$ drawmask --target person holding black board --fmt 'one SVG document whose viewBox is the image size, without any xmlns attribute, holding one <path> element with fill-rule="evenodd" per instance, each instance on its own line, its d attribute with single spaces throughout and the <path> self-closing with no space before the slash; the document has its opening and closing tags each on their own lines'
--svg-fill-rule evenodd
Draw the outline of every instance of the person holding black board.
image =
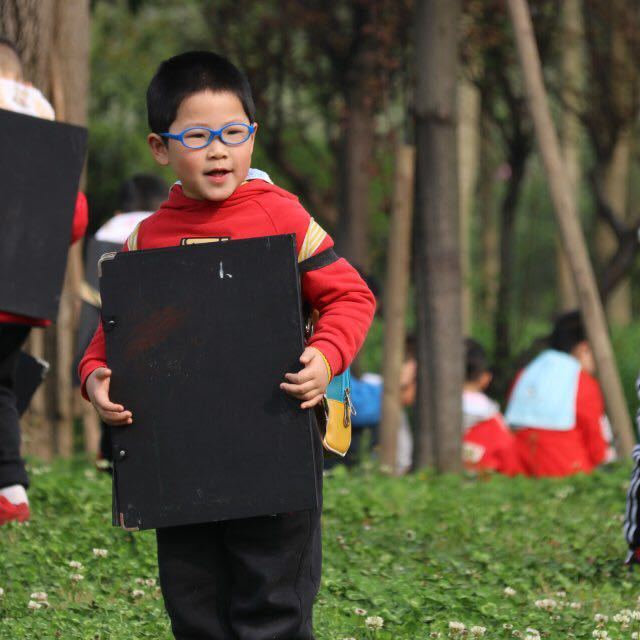
<svg viewBox="0 0 640 640">
<path fill-rule="evenodd" d="M 24 461 L 20 454 L 21 437 L 16 392 L 16 370 L 22 348 L 32 327 L 45 327 L 52 323 L 50 319 L 34 317 L 20 313 L 0 305 L 0 526 L 12 521 L 23 522 L 31 517 L 27 492 L 29 481 Z M 53 108 L 42 94 L 24 81 L 22 65 L 17 49 L 9 40 L 0 37 L 0 109 L 48 120 L 54 120 Z M 84 235 L 88 219 L 88 208 L 84 193 L 78 193 L 75 208 L 71 233 L 71 244 Z M 20 148 L 11 148 L 12 163 L 26 156 L 31 164 L 30 156 L 39 151 L 30 144 L 25 144 Z M 35 233 L 43 233 L 34 220 L 22 217 L 19 225 L 30 225 Z M 20 201 L 20 185 L 10 184 L 11 193 Z M 32 174 L 25 182 L 26 188 L 32 190 L 37 182 Z M 30 289 L 22 293 L 33 300 L 39 295 Z M 66 179 L 66 167 L 60 172 L 56 166 L 57 175 Z M 11 278 L 21 267 L 10 265 Z M 3 232 L 6 240 L 14 230 L 5 228 Z M 41 245 L 50 251 L 50 238 Z M 0 214 L 0 222 L 6 222 Z"/>
<path fill-rule="evenodd" d="M 300 400 L 303 410 L 321 403 L 330 379 L 348 368 L 364 340 L 374 312 L 375 299 L 354 268 L 333 253 L 333 241 L 292 194 L 250 174 L 250 164 L 257 128 L 250 86 L 244 74 L 229 61 L 213 53 L 194 51 L 176 56 L 161 63 L 147 90 L 150 149 L 158 164 L 171 167 L 179 178 L 160 210 L 139 224 L 127 241 L 123 251 L 169 247 L 191 242 L 247 239 L 282 234 L 295 234 L 299 262 L 313 260 L 314 269 L 301 270 L 302 298 L 320 314 L 316 329 L 300 357 L 302 370 L 284 374 L 280 389 Z M 202 524 L 157 529 L 159 574 L 163 595 L 175 638 L 265 640 L 269 638 L 312 640 L 312 607 L 319 587 L 321 568 L 321 501 L 315 510 Z M 109 397 L 111 371 L 107 368 L 104 330 L 100 324 L 79 368 L 83 392 L 108 424 L 125 426 L 134 423 L 132 412 Z M 317 475 L 321 484 L 322 461 L 320 436 L 315 437 Z M 250 390 L 251 362 L 246 365 L 246 377 L 237 384 Z"/>
</svg>

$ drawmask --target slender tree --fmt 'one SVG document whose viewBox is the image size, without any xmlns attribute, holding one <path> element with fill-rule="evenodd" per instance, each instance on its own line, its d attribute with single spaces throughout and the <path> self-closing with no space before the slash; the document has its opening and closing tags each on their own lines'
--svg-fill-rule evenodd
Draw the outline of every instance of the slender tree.
<svg viewBox="0 0 640 640">
<path fill-rule="evenodd" d="M 463 382 L 463 370 L 458 203 L 456 125 L 456 96 L 458 57 L 458 33 L 461 5 L 457 0 L 419 0 L 416 12 L 416 62 L 417 76 L 415 109 L 416 131 L 416 191 L 417 253 L 416 258 L 418 329 L 418 413 L 419 421 L 418 464 L 423 465 L 433 462 L 440 471 L 458 470 L 461 464 L 460 447 L 462 423 L 460 396 Z"/>
</svg>

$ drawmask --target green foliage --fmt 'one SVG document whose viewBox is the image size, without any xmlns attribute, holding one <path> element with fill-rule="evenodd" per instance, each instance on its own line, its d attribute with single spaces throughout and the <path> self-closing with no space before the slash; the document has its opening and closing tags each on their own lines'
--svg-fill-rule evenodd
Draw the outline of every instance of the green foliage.
<svg viewBox="0 0 640 640">
<path fill-rule="evenodd" d="M 399 479 L 380 476 L 369 466 L 352 474 L 339 467 L 325 481 L 324 548 L 323 584 L 314 612 L 318 639 L 375 638 L 392 640 L 449 636 L 449 621 L 486 627 L 486 638 L 512 638 L 505 624 L 523 632 L 528 626 L 539 630 L 544 638 L 591 638 L 597 612 L 610 617 L 604 627 L 614 638 L 627 637 L 640 627 L 636 621 L 620 636 L 621 623 L 612 619 L 620 610 L 637 608 L 637 577 L 622 566 L 625 549 L 620 527 L 629 468 L 625 464 L 607 472 L 561 480 L 533 480 L 496 477 L 482 481 L 423 473 Z M 110 481 L 80 461 L 33 469 L 32 507 L 35 516 L 29 526 L 4 526 L 0 567 L 0 638 L 63 638 L 67 640 L 142 639 L 167 640 L 172 636 L 156 584 L 155 541 L 153 533 L 127 534 L 110 526 Z M 27 608 L 32 592 L 46 592 L 49 606 L 34 610 Z M 381 631 L 367 629 L 367 616 L 381 616 L 385 622 Z M 109 550 L 106 559 L 93 555 L 94 547 Z M 85 577 L 75 584 L 70 577 L 77 572 Z M 68 566 L 72 560 L 82 563 L 82 570 Z M 513 596 L 504 594 L 507 587 L 516 590 Z"/>
<path fill-rule="evenodd" d="M 196 0 L 177 3 L 164 0 L 143 5 L 133 13 L 126 1 L 119 0 L 115 2 L 96 2 L 92 13 L 91 28 L 91 71 L 88 170 L 88 191 L 90 198 L 93 226 L 111 216 L 117 204 L 116 198 L 122 181 L 136 173 L 147 171 L 159 173 L 171 182 L 173 177 L 168 171 L 162 172 L 153 160 L 147 148 L 146 138 L 147 134 L 145 95 L 147 86 L 158 65 L 162 60 L 188 48 L 194 48 L 207 37 L 207 28 Z"/>
</svg>

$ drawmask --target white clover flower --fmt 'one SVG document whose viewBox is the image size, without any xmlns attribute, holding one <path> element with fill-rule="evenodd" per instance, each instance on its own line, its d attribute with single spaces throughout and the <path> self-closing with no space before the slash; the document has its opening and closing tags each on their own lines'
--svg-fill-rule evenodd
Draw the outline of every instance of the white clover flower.
<svg viewBox="0 0 640 640">
<path fill-rule="evenodd" d="M 79 570 L 83 569 L 83 566 L 81 562 L 74 560 L 72 560 L 68 563 L 71 568 Z"/>
<path fill-rule="evenodd" d="M 557 607 L 557 603 L 554 599 L 546 599 L 538 600 L 534 603 L 536 607 L 545 610 L 550 611 Z"/>
<path fill-rule="evenodd" d="M 364 616 L 367 614 L 367 610 L 360 608 L 355 608 L 354 611 L 355 614 L 360 616 Z"/>
<path fill-rule="evenodd" d="M 631 621 L 631 617 L 628 615 L 622 612 L 615 614 L 612 619 L 614 622 L 624 624 L 629 624 Z"/>
<path fill-rule="evenodd" d="M 513 629 L 513 624 L 509 623 L 505 623 L 502 625 L 504 630 L 509 630 Z"/>
<path fill-rule="evenodd" d="M 108 550 L 105 549 L 93 548 L 93 554 L 95 557 L 102 558 L 106 558 L 108 554 Z"/>
<path fill-rule="evenodd" d="M 366 618 L 365 623 L 368 628 L 372 630 L 378 630 L 383 628 L 384 622 L 383 618 L 379 616 L 371 616 Z"/>
<path fill-rule="evenodd" d="M 145 579 L 144 582 L 145 586 L 150 587 L 155 587 L 156 585 L 156 580 L 152 578 L 147 578 L 149 579 Z"/>
<path fill-rule="evenodd" d="M 540 635 L 540 633 L 537 629 L 533 628 L 528 628 L 527 627 L 526 632 L 529 636 L 533 636 L 533 640 L 539 639 Z"/>
<path fill-rule="evenodd" d="M 4 593 L 4 589 L 2 588 L 0 588 L 0 597 L 3 597 L 5 592 Z"/>
<path fill-rule="evenodd" d="M 576 610 L 581 609 L 582 605 L 580 602 L 571 602 L 569 606 L 570 606 L 571 609 L 575 609 Z"/>
<path fill-rule="evenodd" d="M 636 621 L 640 620 L 640 611 L 636 610 L 632 610 L 629 615 L 632 619 L 632 620 Z"/>
<path fill-rule="evenodd" d="M 77 583 L 83 580 L 84 580 L 84 576 L 82 574 L 76 573 L 75 574 L 71 574 L 70 578 L 72 581 Z"/>
<path fill-rule="evenodd" d="M 45 601 L 49 598 L 48 597 L 46 592 L 35 592 L 30 595 L 30 599 L 35 600 L 41 602 Z"/>
<path fill-rule="evenodd" d="M 528 634 L 524 636 L 524 640 L 540 640 L 540 636 L 538 635 Z M 515 636 L 515 631 L 514 634 Z"/>
<path fill-rule="evenodd" d="M 41 608 L 42 604 L 41 603 L 34 600 L 30 600 L 27 605 L 29 609 L 36 610 Z"/>
<path fill-rule="evenodd" d="M 637 632 L 633 632 L 631 635 L 631 640 L 639 640 L 640 638 L 640 634 Z"/>
<path fill-rule="evenodd" d="M 475 637 L 480 637 L 485 635 L 486 629 L 486 628 L 481 626 L 475 625 L 477 626 L 472 626 L 469 630 L 472 636 Z"/>
<path fill-rule="evenodd" d="M 594 615 L 594 620 L 596 623 L 603 624 L 607 622 L 608 622 L 608 616 L 603 614 L 598 613 Z"/>
<path fill-rule="evenodd" d="M 416 532 L 413 530 L 408 530 L 405 532 L 405 536 L 408 541 L 415 541 L 417 537 Z"/>
<path fill-rule="evenodd" d="M 135 581 L 136 584 L 140 585 L 144 585 L 145 583 L 145 579 L 143 578 L 136 578 Z"/>
<path fill-rule="evenodd" d="M 466 631 L 466 626 L 464 623 L 457 621 L 450 621 L 449 624 L 449 630 L 458 633 L 465 631 Z"/>
<path fill-rule="evenodd" d="M 592 637 L 606 640 L 609 639 L 608 631 L 600 629 L 595 629 L 592 633 Z"/>
<path fill-rule="evenodd" d="M 133 598 L 140 598 L 144 596 L 145 594 L 145 592 L 143 590 L 139 589 L 134 589 L 131 594 Z"/>
<path fill-rule="evenodd" d="M 435 632 L 431 632 L 429 636 L 431 638 L 439 638 L 441 637 L 441 633 L 439 632 L 433 631 Z"/>
<path fill-rule="evenodd" d="M 560 598 L 561 599 L 565 599 L 567 595 L 566 591 L 562 590 L 555 592 L 556 597 Z"/>
<path fill-rule="evenodd" d="M 506 587 L 503 592 L 505 596 L 510 597 L 515 596 L 516 594 L 516 590 L 510 587 Z"/>
</svg>

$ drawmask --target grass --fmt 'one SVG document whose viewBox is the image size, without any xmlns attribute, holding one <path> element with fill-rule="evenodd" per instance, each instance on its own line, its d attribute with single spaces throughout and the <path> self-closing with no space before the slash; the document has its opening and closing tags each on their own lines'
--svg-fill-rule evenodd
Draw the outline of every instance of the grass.
<svg viewBox="0 0 640 640">
<path fill-rule="evenodd" d="M 623 464 L 609 471 L 564 480 L 492 479 L 474 481 L 461 477 L 421 473 L 401 479 L 382 477 L 372 467 L 348 474 L 340 468 L 325 480 L 324 554 L 323 585 L 314 611 L 318 640 L 461 637 L 448 629 L 451 621 L 486 627 L 485 638 L 526 637 L 527 627 L 538 629 L 544 639 L 591 638 L 594 628 L 608 631 L 611 638 L 631 638 L 640 623 L 612 618 L 622 610 L 639 608 L 640 577 L 621 566 L 625 553 L 621 524 L 629 466 Z M 81 459 L 33 469 L 32 507 L 35 515 L 28 527 L 12 524 L 0 530 L 0 639 L 171 639 L 156 579 L 154 532 L 128 534 L 110 526 L 110 478 L 96 472 Z M 33 592 L 46 592 L 49 605 L 36 610 L 27 608 Z M 367 628 L 366 618 L 379 615 L 385 622 L 381 631 Z M 92 549 L 107 549 L 108 557 L 96 557 Z M 595 623 L 596 613 L 610 617 L 607 623 Z M 83 564 L 81 569 L 69 566 L 70 560 Z M 81 574 L 84 579 L 74 583 L 72 574 Z M 507 586 L 516 592 L 505 596 Z"/>
</svg>

